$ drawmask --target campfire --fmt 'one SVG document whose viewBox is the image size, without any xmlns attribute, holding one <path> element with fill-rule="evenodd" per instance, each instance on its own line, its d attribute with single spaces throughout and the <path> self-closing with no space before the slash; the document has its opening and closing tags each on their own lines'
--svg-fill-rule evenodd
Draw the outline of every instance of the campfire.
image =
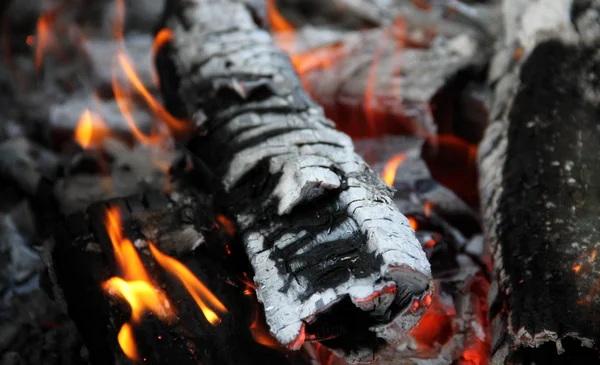
<svg viewBox="0 0 600 365">
<path fill-rule="evenodd" d="M 0 270 L 0 364 L 151 364 L 450 365 L 599 363 L 597 314 L 600 309 L 600 271 L 595 265 L 600 237 L 596 228 L 600 180 L 598 143 L 600 4 L 591 0 L 325 0 L 31 1 L 9 1 L 0 5 L 3 59 L 0 65 L 0 177 L 1 189 Z"/>
</svg>

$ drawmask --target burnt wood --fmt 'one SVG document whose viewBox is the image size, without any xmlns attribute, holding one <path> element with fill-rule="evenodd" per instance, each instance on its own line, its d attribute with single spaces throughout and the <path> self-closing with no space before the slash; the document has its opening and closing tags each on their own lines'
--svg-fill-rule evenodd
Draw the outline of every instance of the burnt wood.
<svg viewBox="0 0 600 365">
<path fill-rule="evenodd" d="M 349 136 L 335 130 L 332 122 L 324 117 L 322 109 L 307 96 L 287 56 L 276 48 L 269 34 L 259 27 L 244 4 L 234 0 L 210 1 L 169 1 L 162 26 L 173 31 L 174 40 L 157 54 L 157 66 L 167 107 L 174 115 L 191 118 L 200 133 L 187 147 L 201 158 L 220 182 L 222 189 L 216 199 L 219 208 L 233 218 L 254 271 L 258 298 L 263 303 L 270 330 L 281 343 L 297 350 L 306 339 L 338 338 L 339 348 L 350 360 L 372 359 L 374 351 L 385 342 L 386 332 L 381 330 L 396 320 L 406 332 L 418 321 L 424 307 L 419 305 L 431 290 L 430 266 L 406 218 L 399 212 L 392 199 L 392 192 L 355 152 Z"/>
<path fill-rule="evenodd" d="M 492 364 L 593 364 L 598 363 L 597 343 L 600 338 L 600 297 L 598 293 L 600 273 L 596 256 L 599 242 L 598 217 L 600 213 L 600 160 L 598 119 L 600 115 L 600 84 L 597 76 L 600 69 L 600 29 L 584 25 L 587 19 L 599 19 L 598 2 L 578 2 L 574 8 L 571 1 L 505 1 L 506 33 L 505 47 L 497 55 L 491 73 L 491 81 L 496 88 L 491 124 L 481 145 L 479 157 L 481 196 L 487 237 L 493 248 L 495 281 L 490 292 L 490 315 L 492 319 L 494 340 L 492 351 Z"/>
<path fill-rule="evenodd" d="M 210 229 L 215 226 L 208 198 L 184 194 L 165 196 L 160 193 L 148 193 L 143 195 L 117 199 L 91 205 L 86 214 L 79 213 L 68 216 L 56 224 L 51 247 L 47 255 L 52 286 L 49 290 L 57 300 L 65 306 L 85 341 L 91 365 L 124 364 L 131 363 L 122 352 L 117 341 L 117 334 L 122 324 L 129 319 L 130 309 L 126 302 L 105 293 L 101 283 L 116 274 L 110 240 L 104 226 L 106 207 L 120 207 L 125 235 L 134 242 L 150 240 L 163 252 L 175 257 L 209 288 L 227 308 L 228 312 L 221 316 L 222 322 L 217 326 L 212 326 L 205 318 L 193 299 L 180 282 L 164 272 L 152 259 L 147 247 L 137 244 L 140 256 L 150 275 L 163 290 L 176 310 L 176 318 L 170 325 L 162 322 L 152 314 L 147 314 L 141 323 L 134 326 L 134 335 L 143 364 L 308 364 L 303 353 L 289 352 L 282 348 L 272 348 L 261 345 L 254 338 L 250 328 L 257 312 L 255 298 L 244 293 L 248 286 L 240 280 L 248 268 L 244 252 L 227 253 L 226 246 L 233 238 L 225 234 L 223 229 Z"/>
</svg>

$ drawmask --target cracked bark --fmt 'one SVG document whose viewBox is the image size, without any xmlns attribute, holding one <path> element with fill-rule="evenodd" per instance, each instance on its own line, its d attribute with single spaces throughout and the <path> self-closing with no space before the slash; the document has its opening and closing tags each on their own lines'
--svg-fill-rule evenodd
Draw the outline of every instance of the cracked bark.
<svg viewBox="0 0 600 365">
<path fill-rule="evenodd" d="M 385 328 L 395 321 L 397 327 L 407 331 L 417 322 L 431 289 L 430 266 L 407 220 L 393 203 L 392 192 L 355 152 L 351 139 L 333 128 L 334 124 L 323 116 L 322 109 L 307 96 L 287 56 L 275 47 L 269 34 L 258 27 L 243 3 L 231 0 L 213 1 L 174 1 L 166 8 L 163 25 L 174 31 L 174 40 L 157 54 L 157 64 L 167 108 L 176 115 L 191 118 L 200 132 L 187 147 L 203 160 L 223 186 L 217 200 L 221 208 L 233 218 L 254 271 L 258 297 L 264 306 L 270 330 L 282 344 L 298 349 L 305 339 L 319 340 L 342 353 L 351 361 L 370 359 L 385 342 Z"/>
</svg>

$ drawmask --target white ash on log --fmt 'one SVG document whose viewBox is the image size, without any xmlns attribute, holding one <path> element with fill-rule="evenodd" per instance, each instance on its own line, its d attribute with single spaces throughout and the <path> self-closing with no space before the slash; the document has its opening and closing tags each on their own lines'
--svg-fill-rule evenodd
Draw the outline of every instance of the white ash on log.
<svg viewBox="0 0 600 365">
<path fill-rule="evenodd" d="M 481 193 L 487 239 L 493 247 L 495 278 L 490 294 L 490 314 L 493 321 L 493 364 L 594 364 L 598 362 L 597 346 L 600 335 L 597 314 L 600 310 L 598 291 L 600 272 L 596 258 L 600 236 L 598 229 L 600 165 L 598 116 L 600 111 L 600 86 L 597 75 L 600 68 L 600 26 L 593 19 L 600 19 L 600 5 L 599 1 L 541 0 L 531 1 L 505 0 L 505 36 L 490 71 L 490 82 L 495 86 L 495 98 L 492 110 L 492 122 L 480 147 L 479 160 Z"/>
<path fill-rule="evenodd" d="M 263 303 L 270 330 L 281 343 L 297 350 L 306 339 L 336 338 L 330 345 L 354 359 L 372 359 L 376 350 L 385 342 L 385 327 L 394 321 L 406 332 L 417 322 L 431 290 L 430 266 L 408 222 L 393 203 L 392 192 L 355 152 L 349 137 L 333 129 L 333 123 L 325 118 L 321 109 L 306 94 L 287 56 L 277 49 L 268 33 L 258 27 L 243 3 L 231 0 L 213 1 L 174 1 L 166 8 L 164 25 L 174 33 L 174 41 L 163 48 L 156 58 L 166 107 L 179 117 L 189 116 L 204 133 L 188 146 L 198 155 L 221 181 L 223 190 L 216 201 L 235 221 L 254 270 L 258 298 Z"/>
<path fill-rule="evenodd" d="M 103 202 L 91 206 L 86 214 L 76 213 L 56 222 L 53 238 L 46 256 L 52 286 L 48 289 L 65 308 L 76 324 L 88 349 L 90 364 L 95 365 L 143 363 L 148 364 L 265 364 L 290 364 L 307 365 L 303 354 L 264 346 L 255 340 L 251 325 L 255 321 L 256 305 L 254 298 L 245 294 L 246 284 L 238 280 L 248 266 L 243 252 L 227 254 L 225 240 L 232 239 L 219 230 L 211 230 L 215 223 L 209 196 L 179 193 L 165 196 L 161 193 L 151 193 Z M 126 302 L 107 294 L 102 288 L 105 281 L 119 273 L 105 222 L 106 210 L 110 207 L 120 207 L 124 235 L 133 242 L 150 277 L 164 293 L 175 310 L 175 317 L 166 323 L 152 313 L 145 314 L 141 322 L 132 325 L 136 347 L 140 357 L 138 362 L 128 360 L 119 347 L 116 336 L 122 324 L 129 319 L 131 310 Z M 148 250 L 148 241 L 152 241 L 161 251 L 177 259 L 208 287 L 227 309 L 217 327 L 210 324 L 190 294 L 179 281 L 162 270 Z"/>
</svg>

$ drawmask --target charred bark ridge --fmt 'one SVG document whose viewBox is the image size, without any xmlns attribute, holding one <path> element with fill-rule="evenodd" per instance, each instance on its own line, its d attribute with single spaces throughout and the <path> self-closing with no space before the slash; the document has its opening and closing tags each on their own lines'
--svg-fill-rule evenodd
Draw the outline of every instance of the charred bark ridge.
<svg viewBox="0 0 600 365">
<path fill-rule="evenodd" d="M 157 63 L 167 107 L 174 113 L 190 117 L 203 134 L 188 145 L 202 159 L 222 183 L 223 191 L 217 202 L 234 219 L 255 273 L 258 298 L 264 305 L 270 330 L 282 344 L 297 349 L 304 340 L 336 337 L 338 344 L 332 346 L 343 350 L 350 360 L 372 358 L 373 352 L 385 339 L 383 328 L 399 317 L 404 329 L 409 330 L 417 321 L 431 289 L 429 264 L 407 220 L 392 202 L 392 192 L 355 152 L 349 137 L 333 129 L 334 124 L 325 118 L 321 109 L 304 92 L 287 56 L 275 47 L 269 34 L 258 27 L 243 3 L 232 0 L 212 1 L 172 1 L 165 12 L 164 25 L 173 31 L 175 40 L 158 54 Z M 334 311 L 335 306 L 347 309 Z"/>
<path fill-rule="evenodd" d="M 496 289 L 491 291 L 491 314 L 494 329 L 493 364 L 561 364 L 571 361 L 582 364 L 597 363 L 599 353 L 591 348 L 600 339 L 600 324 L 597 319 L 600 309 L 598 290 L 600 275 L 596 257 L 599 242 L 598 219 L 600 212 L 600 152 L 597 147 L 600 137 L 598 122 L 600 115 L 600 83 L 597 76 L 600 71 L 599 32 L 595 41 L 561 20 L 570 17 L 570 2 L 555 2 L 543 11 L 559 23 L 550 32 L 534 31 L 535 44 L 523 44 L 524 57 L 513 64 L 511 72 L 497 82 L 494 119 L 480 148 L 481 191 L 488 238 L 494 248 Z M 587 6 L 581 14 L 574 13 L 573 24 L 581 19 L 582 13 L 598 17 L 598 9 Z M 538 1 L 523 12 L 525 20 L 541 5 L 548 6 L 549 1 Z M 516 33 L 532 31 L 525 26 Z"/>
<path fill-rule="evenodd" d="M 255 340 L 250 328 L 258 311 L 253 297 L 244 294 L 245 285 L 237 279 L 248 269 L 243 252 L 226 254 L 224 242 L 225 238 L 219 230 L 210 231 L 214 221 L 211 216 L 209 203 L 191 195 L 165 196 L 158 192 L 118 199 L 92 205 L 85 214 L 79 213 L 71 215 L 55 225 L 52 250 L 47 255 L 53 287 L 51 291 L 57 299 L 65 305 L 83 337 L 89 353 L 91 365 L 130 364 L 117 343 L 117 334 L 121 326 L 129 317 L 129 306 L 117 298 L 111 297 L 102 290 L 102 284 L 116 273 L 110 239 L 104 225 L 106 207 L 120 207 L 124 230 L 127 237 L 137 244 L 142 259 L 150 274 L 165 292 L 171 303 L 176 309 L 176 321 L 166 324 L 151 314 L 146 315 L 141 323 L 134 325 L 134 335 L 138 351 L 146 364 L 176 363 L 181 364 L 307 364 L 303 354 L 263 346 Z M 203 316 L 194 300 L 179 281 L 164 273 L 151 259 L 146 247 L 138 243 L 152 240 L 162 251 L 175 257 L 204 282 L 228 309 L 218 326 L 211 325 Z"/>
</svg>

